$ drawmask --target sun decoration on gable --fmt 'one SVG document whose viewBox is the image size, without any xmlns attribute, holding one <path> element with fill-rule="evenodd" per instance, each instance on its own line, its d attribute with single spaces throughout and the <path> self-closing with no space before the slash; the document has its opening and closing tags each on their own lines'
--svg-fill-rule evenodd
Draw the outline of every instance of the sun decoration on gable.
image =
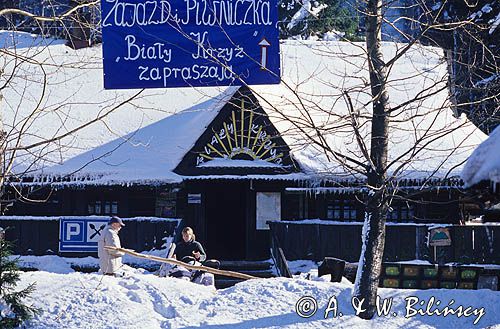
<svg viewBox="0 0 500 329">
<path fill-rule="evenodd" d="M 282 165 L 284 154 L 281 147 L 273 140 L 274 137 L 269 129 L 270 124 L 265 122 L 263 115 L 245 107 L 245 100 L 241 99 L 240 109 L 231 111 L 230 117 L 226 118 L 219 129 L 213 129 L 213 134 L 210 140 L 196 158 L 196 165 L 198 166 L 208 161 L 220 158 L 225 159 L 247 160 L 252 161 L 257 160 L 261 160 L 278 165 Z"/>
</svg>

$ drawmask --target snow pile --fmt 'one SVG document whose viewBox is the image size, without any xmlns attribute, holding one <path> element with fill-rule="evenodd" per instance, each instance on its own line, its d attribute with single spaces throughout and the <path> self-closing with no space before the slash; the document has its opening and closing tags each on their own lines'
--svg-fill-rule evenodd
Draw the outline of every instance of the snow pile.
<svg viewBox="0 0 500 329">
<path fill-rule="evenodd" d="M 476 148 L 467 161 L 461 174 L 461 176 L 467 186 L 471 186 L 485 180 L 489 180 L 496 183 L 500 183 L 500 125 L 489 135 L 488 139 L 487 139 Z"/>
<path fill-rule="evenodd" d="M 66 259 L 55 255 L 45 255 L 43 256 L 12 256 L 13 258 L 17 258 L 19 262 L 18 265 L 22 268 L 37 269 L 43 271 L 47 271 L 55 273 L 64 274 L 70 273 L 74 272 L 70 259 Z M 83 258 L 74 258 L 74 263 L 80 264 L 91 265 L 98 264 L 98 259 L 90 257 Z"/>
<path fill-rule="evenodd" d="M 24 268 L 35 269 L 43 271 L 47 271 L 55 273 L 64 274 L 75 272 L 73 267 L 94 269 L 97 271 L 99 268 L 99 262 L 98 258 L 89 256 L 85 257 L 63 257 L 55 255 L 34 256 L 26 255 L 13 255 L 12 258 L 18 259 L 20 268 Z M 123 263 L 135 267 L 158 268 L 160 263 L 151 260 L 139 258 L 127 254 L 122 257 Z M 161 249 L 155 249 L 148 251 L 143 251 L 139 254 L 160 257 L 166 257 L 168 248 L 173 239 L 168 237 L 165 244 L 167 248 Z"/>
<path fill-rule="evenodd" d="M 287 261 L 288 266 L 290 271 L 294 278 L 300 279 L 304 279 L 316 281 L 330 282 L 330 275 L 326 275 L 321 277 L 318 276 L 318 267 L 322 262 L 317 263 L 311 260 L 295 260 L 293 261 Z M 343 278 L 343 283 L 348 283 L 347 279 Z"/>
<path fill-rule="evenodd" d="M 17 49 L 37 47 L 46 47 L 50 45 L 60 45 L 65 44 L 66 40 L 58 39 L 45 38 L 38 34 L 33 34 L 20 32 L 4 31 L 0 31 L 0 48 L 6 48 Z"/>
<path fill-rule="evenodd" d="M 287 29 L 290 30 L 294 28 L 298 24 L 305 19 L 311 15 L 312 16 L 317 17 L 322 10 L 329 6 L 325 4 L 311 3 L 311 0 L 305 0 L 297 2 L 303 4 L 296 13 L 292 17 L 290 21 L 287 25 Z"/>
<path fill-rule="evenodd" d="M 216 291 L 212 288 L 173 278 L 160 278 L 153 275 L 132 271 L 124 279 L 94 274 L 71 273 L 61 274 L 42 272 L 28 272 L 21 275 L 20 289 L 32 282 L 37 282 L 37 288 L 29 301 L 44 312 L 27 324 L 28 328 L 197 328 L 363 328 L 370 326 L 377 328 L 471 328 L 476 317 L 438 316 L 427 316 L 415 315 L 405 319 L 405 298 L 412 296 L 428 302 L 433 296 L 440 301 L 440 309 L 454 300 L 454 307 L 462 305 L 480 309 L 484 307 L 484 314 L 474 328 L 500 328 L 500 315 L 495 311 L 500 299 L 500 294 L 494 291 L 438 290 L 415 291 L 411 290 L 379 289 L 381 298 L 392 298 L 391 315 L 374 318 L 370 323 L 356 317 L 351 303 L 352 284 L 345 282 L 337 283 L 281 278 L 248 280 L 228 289 Z M 296 305 L 304 295 L 317 299 L 317 312 L 309 318 L 302 318 L 297 314 Z M 329 312 L 325 320 L 325 310 L 332 297 L 336 298 L 338 310 L 337 317 L 333 317 L 334 312 Z M 433 309 L 439 308 L 434 304 Z"/>
<path fill-rule="evenodd" d="M 335 31 L 337 30 L 332 30 L 325 33 L 324 34 L 322 39 L 324 40 L 322 41 L 338 41 L 343 39 L 345 35 L 345 32 Z"/>
</svg>

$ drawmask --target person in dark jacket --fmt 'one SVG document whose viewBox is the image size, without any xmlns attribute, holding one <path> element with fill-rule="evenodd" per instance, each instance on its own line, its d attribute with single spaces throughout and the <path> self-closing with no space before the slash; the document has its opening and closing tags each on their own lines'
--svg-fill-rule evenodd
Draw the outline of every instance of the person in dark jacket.
<svg viewBox="0 0 500 329">
<path fill-rule="evenodd" d="M 193 259 L 199 262 L 202 262 L 206 260 L 206 254 L 202 246 L 199 242 L 195 241 L 195 236 L 192 228 L 186 226 L 182 231 L 182 239 L 175 247 L 174 254 L 174 258 L 179 260 L 188 262 Z"/>
</svg>

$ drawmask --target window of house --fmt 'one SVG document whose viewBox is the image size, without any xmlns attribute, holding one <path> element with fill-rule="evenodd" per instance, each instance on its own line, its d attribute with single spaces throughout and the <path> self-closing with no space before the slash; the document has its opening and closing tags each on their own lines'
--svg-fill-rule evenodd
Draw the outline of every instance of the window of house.
<svg viewBox="0 0 500 329">
<path fill-rule="evenodd" d="M 398 221 L 399 219 L 399 213 L 400 207 L 397 205 L 392 205 L 389 209 L 387 215 L 387 220 L 393 222 Z"/>
<path fill-rule="evenodd" d="M 334 209 L 333 205 L 327 205 L 327 219 L 331 220 L 334 219 Z"/>
<path fill-rule="evenodd" d="M 111 208 L 111 213 L 114 214 L 118 214 L 118 202 L 116 201 L 112 201 Z"/>
<path fill-rule="evenodd" d="M 101 214 L 101 209 L 102 209 L 101 205 L 101 201 L 95 201 L 94 206 L 94 213 L 97 214 Z"/>
<path fill-rule="evenodd" d="M 87 212 L 90 216 L 91 215 L 95 214 L 95 210 L 94 205 L 93 203 L 89 203 L 88 205 L 88 209 Z"/>
<path fill-rule="evenodd" d="M 350 200 L 331 200 L 327 206 L 327 219 L 332 220 L 357 220 L 357 210 L 354 201 Z"/>
<path fill-rule="evenodd" d="M 156 196 L 155 209 L 155 215 L 159 217 L 171 218 L 176 216 L 177 198 L 177 192 L 173 190 L 167 190 L 159 192 Z"/>
<path fill-rule="evenodd" d="M 106 214 L 110 214 L 111 212 L 111 202 L 107 201 L 104 204 L 104 213 Z"/>
<path fill-rule="evenodd" d="M 344 219 L 351 220 L 356 220 L 357 216 L 357 210 L 353 202 L 349 202 L 346 206 L 346 204 L 344 204 L 344 211 L 343 213 Z"/>
<path fill-rule="evenodd" d="M 414 211 L 413 206 L 410 205 L 406 203 L 402 204 L 395 204 L 391 205 L 391 207 L 388 212 L 387 219 L 389 221 L 395 222 L 406 221 L 410 221 L 414 219 Z"/>
<path fill-rule="evenodd" d="M 306 192 L 302 191 L 285 191 L 282 202 L 288 206 L 283 208 L 282 219 L 287 220 L 299 220 L 311 218 L 309 211 L 309 202 L 310 196 Z"/>
<path fill-rule="evenodd" d="M 401 220 L 404 221 L 410 221 L 414 219 L 414 211 L 413 207 L 408 205 L 405 205 L 401 207 Z"/>
<path fill-rule="evenodd" d="M 87 212 L 88 210 L 88 215 L 117 215 L 118 213 L 118 201 L 111 201 L 93 200 L 88 203 Z"/>
</svg>

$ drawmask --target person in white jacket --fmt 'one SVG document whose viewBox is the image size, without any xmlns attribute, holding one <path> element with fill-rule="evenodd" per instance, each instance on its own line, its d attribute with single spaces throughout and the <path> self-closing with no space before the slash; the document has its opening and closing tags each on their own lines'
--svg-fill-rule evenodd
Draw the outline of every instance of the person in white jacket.
<svg viewBox="0 0 500 329">
<path fill-rule="evenodd" d="M 118 233 L 123 226 L 125 225 L 120 217 L 113 216 L 108 223 L 101 236 L 98 242 L 98 254 L 101 272 L 107 275 L 115 275 L 118 270 L 122 267 L 122 257 L 124 254 L 123 252 L 111 250 L 104 249 L 104 246 L 111 246 L 121 248 L 120 237 L 119 239 Z"/>
</svg>

